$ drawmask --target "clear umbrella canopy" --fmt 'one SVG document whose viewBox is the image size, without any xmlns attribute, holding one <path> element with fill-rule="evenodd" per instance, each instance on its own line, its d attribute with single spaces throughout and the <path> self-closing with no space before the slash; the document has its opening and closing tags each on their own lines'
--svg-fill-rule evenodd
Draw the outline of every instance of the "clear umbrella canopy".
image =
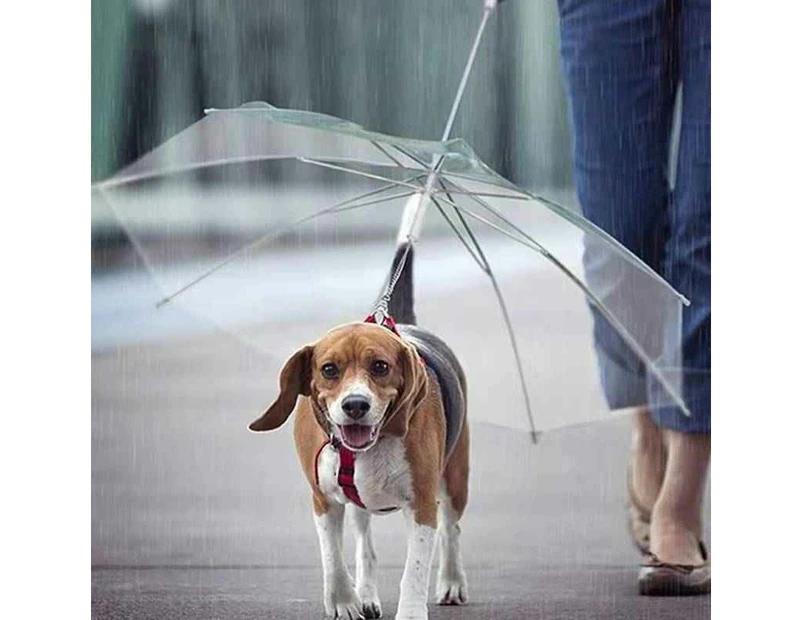
<svg viewBox="0 0 803 620">
<path fill-rule="evenodd" d="M 658 385 L 658 398 L 682 407 L 680 328 L 683 297 L 629 251 L 577 213 L 514 186 L 485 165 L 462 139 L 440 142 L 406 139 L 372 132 L 347 121 L 315 113 L 279 109 L 261 102 L 230 110 L 210 110 L 204 118 L 95 188 L 113 209 L 161 291 L 152 304 L 178 304 L 265 354 L 275 365 L 335 325 L 362 319 L 372 308 L 387 278 L 402 214 L 410 200 L 420 200 L 426 213 L 415 257 L 416 307 L 419 323 L 444 338 L 455 350 L 468 371 L 470 418 L 525 430 L 542 430 L 599 419 L 608 415 L 598 378 L 592 314 L 611 325 Z M 521 392 L 500 410 L 496 393 Z M 266 380 L 266 398 L 271 398 L 276 383 Z"/>
</svg>

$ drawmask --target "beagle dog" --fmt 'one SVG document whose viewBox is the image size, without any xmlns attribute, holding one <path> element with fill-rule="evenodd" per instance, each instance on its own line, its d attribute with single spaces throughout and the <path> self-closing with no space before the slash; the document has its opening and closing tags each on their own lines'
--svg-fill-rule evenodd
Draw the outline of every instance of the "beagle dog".
<svg viewBox="0 0 803 620">
<path fill-rule="evenodd" d="M 461 559 L 459 521 L 468 503 L 469 437 L 466 415 L 466 386 L 464 372 L 448 346 L 432 334 L 416 326 L 412 306 L 412 256 L 410 247 L 399 283 L 388 308 L 407 324 L 352 323 L 334 328 L 315 343 L 302 347 L 286 362 L 280 373 L 280 393 L 275 402 L 249 428 L 255 431 L 269 431 L 280 427 L 295 410 L 294 438 L 300 462 L 312 492 L 312 503 L 322 559 L 325 612 L 332 618 L 380 618 L 382 613 L 376 578 L 376 557 L 370 527 L 371 516 L 402 510 L 408 523 L 407 552 L 396 619 L 426 619 L 431 563 L 437 541 L 440 552 L 436 592 L 440 604 L 457 605 L 467 602 L 466 578 Z M 342 551 L 345 506 L 351 505 L 356 533 L 356 581 L 349 575 Z M 394 266 L 399 262 L 403 248 L 398 248 Z"/>
</svg>

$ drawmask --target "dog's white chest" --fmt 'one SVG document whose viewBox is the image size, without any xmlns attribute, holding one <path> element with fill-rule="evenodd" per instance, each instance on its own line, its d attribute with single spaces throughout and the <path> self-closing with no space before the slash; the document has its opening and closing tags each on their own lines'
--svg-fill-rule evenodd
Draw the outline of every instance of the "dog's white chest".
<svg viewBox="0 0 803 620">
<path fill-rule="evenodd" d="M 365 452 L 356 453 L 354 467 L 353 480 L 361 501 L 369 511 L 378 513 L 389 512 L 389 509 L 399 508 L 412 501 L 412 488 L 410 466 L 405 454 L 404 443 L 400 438 L 383 437 L 372 448 Z M 340 470 L 340 457 L 337 450 L 330 445 L 322 450 L 317 462 L 319 487 L 328 498 L 344 504 L 350 502 L 338 480 L 338 474 Z"/>
</svg>

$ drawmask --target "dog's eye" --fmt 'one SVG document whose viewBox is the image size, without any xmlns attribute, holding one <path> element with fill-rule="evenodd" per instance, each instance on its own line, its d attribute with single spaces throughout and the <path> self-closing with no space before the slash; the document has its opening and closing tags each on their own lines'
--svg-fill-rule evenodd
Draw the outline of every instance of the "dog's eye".
<svg viewBox="0 0 803 620">
<path fill-rule="evenodd" d="M 337 366 L 333 363 L 326 363 L 321 367 L 321 372 L 324 378 L 331 380 L 338 378 L 339 372 Z"/>
<path fill-rule="evenodd" d="M 374 360 L 371 365 L 371 372 L 376 376 L 384 376 L 388 374 L 389 368 L 388 363 L 382 360 Z"/>
</svg>

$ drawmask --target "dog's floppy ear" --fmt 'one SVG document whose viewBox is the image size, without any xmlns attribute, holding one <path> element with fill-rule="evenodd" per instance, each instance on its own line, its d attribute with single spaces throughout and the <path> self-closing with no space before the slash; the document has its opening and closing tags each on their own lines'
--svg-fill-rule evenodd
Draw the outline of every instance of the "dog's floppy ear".
<svg viewBox="0 0 803 620">
<path fill-rule="evenodd" d="M 395 436 L 404 437 L 407 433 L 410 417 L 427 395 L 428 382 L 425 368 L 420 359 L 414 346 L 405 343 L 400 359 L 403 376 L 403 386 L 387 422 L 383 428 L 384 433 Z"/>
<path fill-rule="evenodd" d="M 298 395 L 309 396 L 310 392 L 312 354 L 314 349 L 314 345 L 307 345 L 295 353 L 284 365 L 280 374 L 280 394 L 274 402 L 261 417 L 251 423 L 248 428 L 253 431 L 268 431 L 276 429 L 284 423 L 294 409 Z"/>
</svg>

